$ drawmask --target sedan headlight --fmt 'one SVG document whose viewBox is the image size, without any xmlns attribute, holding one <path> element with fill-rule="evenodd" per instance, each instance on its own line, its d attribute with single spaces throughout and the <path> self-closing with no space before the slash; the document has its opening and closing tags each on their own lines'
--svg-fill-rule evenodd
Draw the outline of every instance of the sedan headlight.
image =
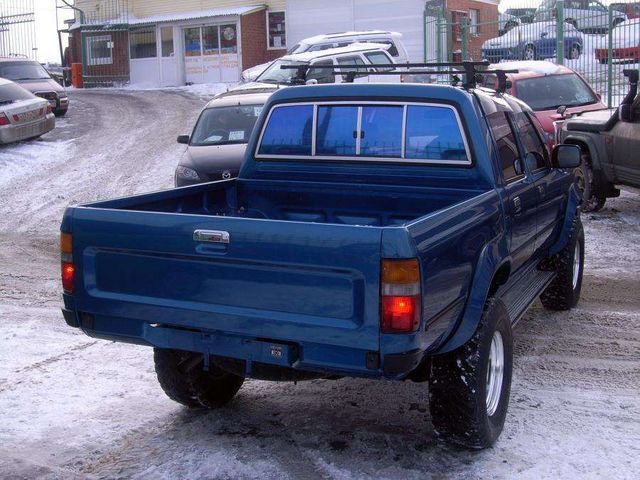
<svg viewBox="0 0 640 480">
<path fill-rule="evenodd" d="M 177 178 L 185 179 L 186 180 L 197 181 L 201 180 L 198 174 L 194 169 L 187 167 L 182 166 L 178 166 L 176 169 L 175 174 Z"/>
</svg>

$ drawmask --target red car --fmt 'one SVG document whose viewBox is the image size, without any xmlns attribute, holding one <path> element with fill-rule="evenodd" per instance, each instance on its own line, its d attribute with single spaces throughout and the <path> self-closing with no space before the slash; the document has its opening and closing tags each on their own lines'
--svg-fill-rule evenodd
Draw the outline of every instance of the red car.
<svg viewBox="0 0 640 480">
<path fill-rule="evenodd" d="M 618 60 L 623 60 L 640 61 L 640 18 L 635 18 L 618 24 L 611 32 L 612 38 L 612 58 Z M 607 63 L 608 59 L 608 47 L 595 48 L 595 56 L 602 64 Z M 602 45 L 608 46 L 608 39 L 609 38 L 605 37 Z"/>
<path fill-rule="evenodd" d="M 519 70 L 519 73 L 507 75 L 511 83 L 509 93 L 528 104 L 533 110 L 544 131 L 546 139 L 550 147 L 555 143 L 555 133 L 554 122 L 562 123 L 564 117 L 556 111 L 562 106 L 566 107 L 565 115 L 568 114 L 608 108 L 601 101 L 601 96 L 597 94 L 583 77 L 568 67 L 558 65 L 545 61 L 517 61 L 497 64 L 489 68 L 494 68 Z"/>
</svg>

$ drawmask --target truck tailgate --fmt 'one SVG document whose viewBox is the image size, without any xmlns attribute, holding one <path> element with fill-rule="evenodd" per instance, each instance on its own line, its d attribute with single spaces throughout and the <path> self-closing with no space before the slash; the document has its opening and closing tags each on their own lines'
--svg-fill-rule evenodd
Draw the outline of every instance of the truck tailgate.
<svg viewBox="0 0 640 480">
<path fill-rule="evenodd" d="M 169 213 L 131 211 L 85 207 L 73 208 L 72 232 L 74 256 L 78 269 L 75 308 L 80 312 L 168 325 L 265 338 L 346 346 L 357 344 L 359 348 L 378 351 L 379 345 L 379 289 L 381 228 Z"/>
</svg>

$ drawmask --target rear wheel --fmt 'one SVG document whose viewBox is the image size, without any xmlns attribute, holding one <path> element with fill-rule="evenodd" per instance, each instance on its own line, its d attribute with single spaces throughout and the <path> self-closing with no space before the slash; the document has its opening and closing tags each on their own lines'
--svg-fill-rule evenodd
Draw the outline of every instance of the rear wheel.
<svg viewBox="0 0 640 480">
<path fill-rule="evenodd" d="M 535 60 L 536 58 L 536 54 L 534 46 L 530 44 L 526 45 L 522 56 L 524 61 L 525 60 Z"/>
<path fill-rule="evenodd" d="M 567 58 L 570 59 L 574 60 L 579 58 L 581 53 L 580 45 L 574 44 L 571 48 L 568 53 Z"/>
<path fill-rule="evenodd" d="M 243 384 L 245 378 L 224 371 L 210 364 L 208 371 L 203 370 L 203 363 L 202 354 L 177 350 L 154 348 L 154 354 L 155 368 L 159 383 L 169 398 L 190 408 L 196 408 L 203 407 L 212 409 L 220 407 L 231 401 Z"/>
<path fill-rule="evenodd" d="M 433 423 L 437 434 L 447 441 L 470 448 L 477 449 L 487 448 L 494 444 L 503 428 L 509 401 L 512 371 L 512 339 L 511 326 L 508 315 L 502 303 L 493 299 L 488 301 L 481 321 L 474 335 L 465 345 L 451 352 L 433 357 L 429 382 L 430 410 Z"/>
</svg>

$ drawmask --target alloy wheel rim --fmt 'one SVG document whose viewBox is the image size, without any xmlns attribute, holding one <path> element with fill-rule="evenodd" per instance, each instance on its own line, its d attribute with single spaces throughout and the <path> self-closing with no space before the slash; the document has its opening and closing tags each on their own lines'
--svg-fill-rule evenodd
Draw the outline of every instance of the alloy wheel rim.
<svg viewBox="0 0 640 480">
<path fill-rule="evenodd" d="M 534 53 L 531 47 L 527 47 L 527 48 L 525 51 L 525 60 L 533 60 L 534 58 Z"/>
<path fill-rule="evenodd" d="M 488 416 L 494 415 L 498 407 L 501 395 L 504 375 L 504 345 L 502 337 L 499 331 L 495 331 L 492 338 L 491 343 L 488 362 L 486 381 L 486 407 Z"/>
<path fill-rule="evenodd" d="M 572 284 L 574 291 L 577 287 L 580 270 L 580 253 L 581 255 L 580 247 L 580 243 L 576 241 L 575 252 L 574 250 L 573 269 Z"/>
</svg>

